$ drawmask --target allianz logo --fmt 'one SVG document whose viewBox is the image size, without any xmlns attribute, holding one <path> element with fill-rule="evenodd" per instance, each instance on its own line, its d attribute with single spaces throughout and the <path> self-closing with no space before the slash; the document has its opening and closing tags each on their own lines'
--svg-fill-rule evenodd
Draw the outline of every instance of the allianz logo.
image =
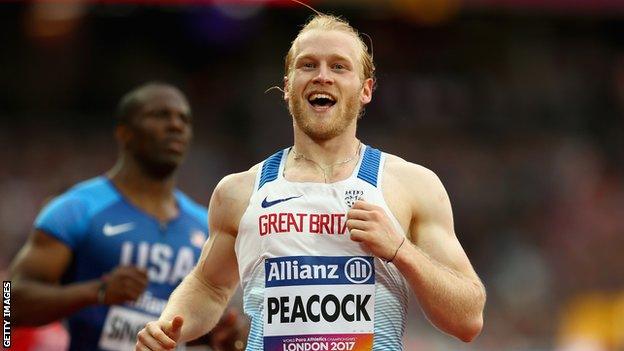
<svg viewBox="0 0 624 351">
<path fill-rule="evenodd" d="M 346 278 L 353 283 L 358 284 L 366 282 L 371 276 L 373 272 L 373 269 L 369 261 L 359 257 L 355 257 L 347 261 L 344 269 Z"/>
<path fill-rule="evenodd" d="M 340 264 L 312 264 L 300 263 L 297 259 L 277 262 L 269 262 L 269 272 L 267 276 L 267 281 L 310 280 L 337 280 L 341 278 L 340 273 L 342 273 L 347 280 L 355 284 L 360 284 L 365 282 L 370 279 L 373 272 L 370 262 L 360 257 L 353 257 L 345 263 L 342 272 L 339 271 Z"/>
</svg>

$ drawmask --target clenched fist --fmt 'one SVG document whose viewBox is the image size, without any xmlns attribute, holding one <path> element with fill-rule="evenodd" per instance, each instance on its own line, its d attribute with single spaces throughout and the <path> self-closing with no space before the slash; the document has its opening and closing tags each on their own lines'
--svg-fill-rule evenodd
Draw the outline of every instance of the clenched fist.
<svg viewBox="0 0 624 351">
<path fill-rule="evenodd" d="M 397 230 L 383 208 L 360 200 L 358 200 L 347 213 L 347 227 L 350 231 L 350 235 L 351 240 L 364 244 L 371 253 L 378 257 L 388 261 L 393 259 L 398 249 L 402 244 L 405 239 L 405 235 Z"/>
<path fill-rule="evenodd" d="M 146 270 L 131 266 L 119 266 L 103 277 L 105 288 L 102 302 L 107 305 L 120 304 L 129 301 L 134 301 L 144 292 L 148 284 L 148 278 Z"/>
</svg>

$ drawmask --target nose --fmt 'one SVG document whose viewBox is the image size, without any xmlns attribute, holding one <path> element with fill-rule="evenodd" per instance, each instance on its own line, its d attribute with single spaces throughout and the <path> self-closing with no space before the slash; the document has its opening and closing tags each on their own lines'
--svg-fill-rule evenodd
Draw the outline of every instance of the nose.
<svg viewBox="0 0 624 351">
<path fill-rule="evenodd" d="M 181 132 L 184 132 L 185 130 L 188 126 L 184 119 L 184 117 L 177 113 L 171 113 L 169 114 L 168 125 L 169 129 Z"/>
<path fill-rule="evenodd" d="M 323 63 L 319 66 L 318 73 L 316 76 L 313 80 L 314 83 L 323 84 L 333 84 L 333 78 L 331 74 L 332 73 L 330 68 L 329 67 L 326 63 Z"/>
</svg>

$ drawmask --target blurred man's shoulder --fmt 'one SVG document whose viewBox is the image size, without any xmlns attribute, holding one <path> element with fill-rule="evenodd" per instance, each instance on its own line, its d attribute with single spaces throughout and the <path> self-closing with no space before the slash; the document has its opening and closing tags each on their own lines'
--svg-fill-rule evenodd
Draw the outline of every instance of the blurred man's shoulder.
<svg viewBox="0 0 624 351">
<path fill-rule="evenodd" d="M 80 181 L 76 183 L 65 191 L 64 194 L 86 194 L 105 191 L 110 191 L 110 183 L 109 179 L 104 176 L 95 177 Z"/>
<path fill-rule="evenodd" d="M 46 200 L 45 203 L 80 203 L 85 206 L 98 206 L 102 204 L 117 200 L 119 195 L 110 182 L 109 179 L 103 176 L 96 177 L 81 181 L 68 188 L 63 189 Z"/>
</svg>

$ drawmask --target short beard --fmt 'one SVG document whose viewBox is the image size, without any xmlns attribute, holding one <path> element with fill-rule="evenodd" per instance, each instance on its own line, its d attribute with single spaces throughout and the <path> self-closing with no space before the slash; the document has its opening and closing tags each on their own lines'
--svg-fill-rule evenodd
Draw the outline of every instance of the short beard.
<svg viewBox="0 0 624 351">
<path fill-rule="evenodd" d="M 157 160 L 142 156 L 138 155 L 135 155 L 135 158 L 140 167 L 145 175 L 152 179 L 162 181 L 171 178 L 174 174 L 177 169 L 179 164 L 173 161 Z"/>
<path fill-rule="evenodd" d="M 314 116 L 307 118 L 305 117 L 306 113 L 313 114 L 306 110 L 308 101 L 304 99 L 290 97 L 288 100 L 288 107 L 290 113 L 298 127 L 307 135 L 314 140 L 320 140 L 324 141 L 329 140 L 343 133 L 348 126 L 361 116 L 362 107 L 359 103 L 357 94 L 347 98 L 344 111 L 334 111 L 338 115 L 333 117 L 329 122 L 329 126 L 325 128 L 321 128 L 315 127 L 311 120 Z"/>
</svg>

